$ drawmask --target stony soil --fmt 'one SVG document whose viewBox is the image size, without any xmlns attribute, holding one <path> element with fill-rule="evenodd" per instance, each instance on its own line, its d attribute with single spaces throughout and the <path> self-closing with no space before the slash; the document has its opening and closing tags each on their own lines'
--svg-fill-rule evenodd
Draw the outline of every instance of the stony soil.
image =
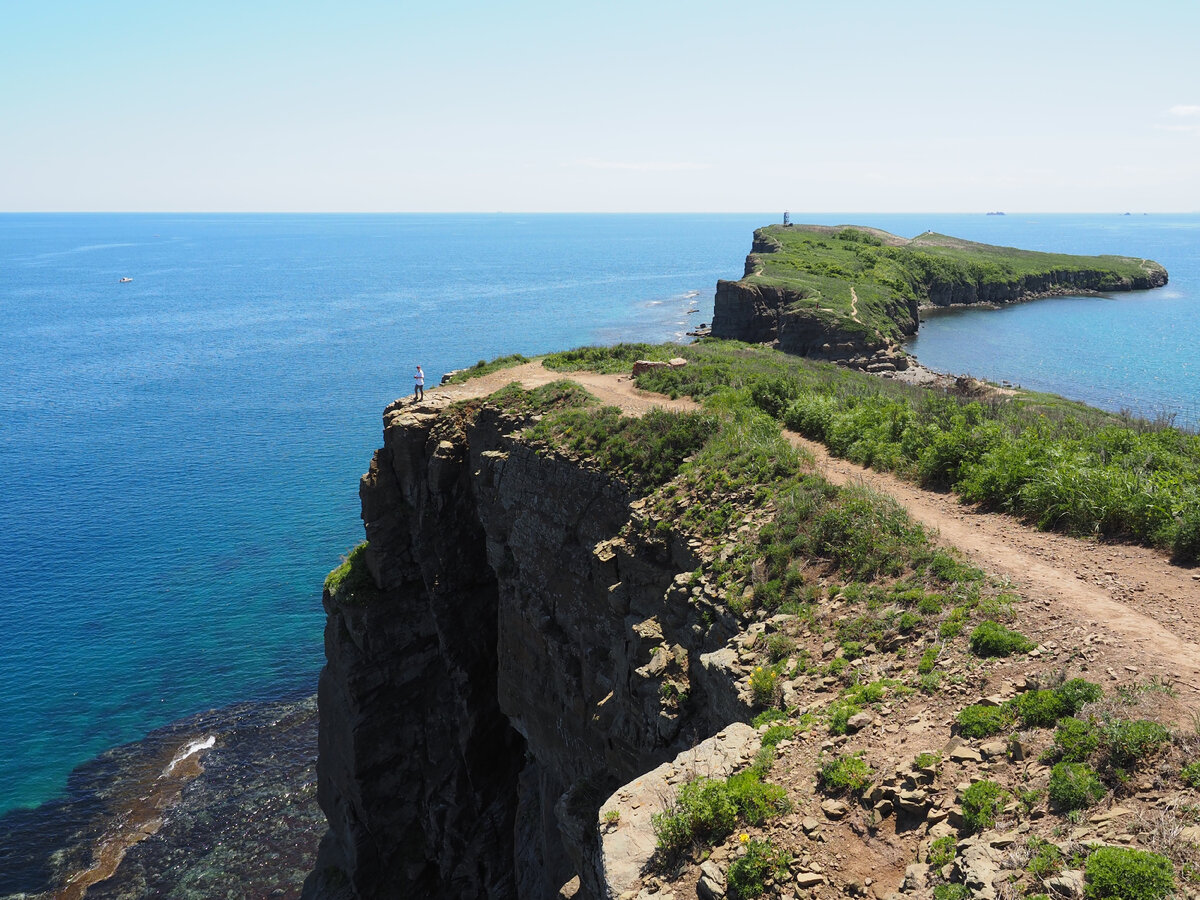
<svg viewBox="0 0 1200 900">
<path fill-rule="evenodd" d="M 1045 788 L 1049 768 L 1036 760 L 1051 740 L 1047 729 L 1021 734 L 1026 757 L 1016 761 L 1007 753 L 979 752 L 989 741 L 972 742 L 952 760 L 954 717 L 961 708 L 989 696 L 1007 698 L 1055 672 L 1101 683 L 1111 698 L 1120 687 L 1127 702 L 1118 711 L 1123 718 L 1147 717 L 1176 726 L 1180 736 L 1169 753 L 1129 780 L 1124 790 L 1072 822 L 1041 807 L 998 822 L 999 832 L 985 832 L 972 852 L 981 865 L 1020 874 L 1027 836 L 1035 833 L 1068 847 L 1092 840 L 1169 850 L 1200 865 L 1200 853 L 1180 842 L 1180 829 L 1199 842 L 1200 793 L 1183 789 L 1177 775 L 1181 760 L 1195 758 L 1200 745 L 1200 571 L 1174 567 L 1164 555 L 1144 548 L 1072 538 L 1039 531 L 1009 516 L 971 509 L 951 494 L 928 491 L 898 478 L 831 457 L 822 446 L 789 432 L 788 438 L 812 454 L 821 473 L 833 483 L 860 482 L 893 497 L 942 544 L 955 546 L 976 565 L 1023 596 L 1014 626 L 1040 645 L 1033 654 L 985 664 L 960 652 L 939 668 L 949 679 L 933 696 L 916 693 L 875 710 L 873 722 L 852 735 L 832 739 L 820 725 L 783 744 L 771 778 L 787 786 L 794 812 L 751 833 L 795 850 L 797 870 L 824 876 L 816 886 L 779 885 L 773 896 L 843 896 L 886 897 L 901 889 L 909 869 L 937 835 L 953 833 L 959 792 L 970 782 L 985 776 L 1022 789 Z M 860 750 L 880 776 L 891 776 L 899 790 L 916 754 L 929 750 L 943 755 L 935 783 L 928 785 L 927 815 L 877 817 L 851 797 L 845 814 L 832 819 L 824 810 L 814 776 L 820 755 Z M 433 392 L 459 398 L 485 395 L 515 380 L 529 388 L 568 376 L 602 400 L 636 416 L 655 406 L 681 410 L 698 408 L 690 399 L 671 399 L 639 390 L 630 376 L 551 372 L 534 362 Z M 695 898 L 699 867 L 686 865 L 681 871 L 648 877 L 644 897 Z M 1027 873 L 1017 883 L 979 889 L 975 896 L 1016 896 L 1056 886 L 1035 885 Z M 821 708 L 834 697 L 817 684 L 793 695 L 802 706 Z M 711 854 L 722 870 L 738 851 L 736 839 Z M 888 661 L 857 660 L 872 679 L 887 674 Z M 909 895 L 929 896 L 920 868 L 909 876 Z M 833 651 L 816 640 L 811 647 L 817 658 Z M 968 841 L 959 844 L 960 867 Z"/>
</svg>

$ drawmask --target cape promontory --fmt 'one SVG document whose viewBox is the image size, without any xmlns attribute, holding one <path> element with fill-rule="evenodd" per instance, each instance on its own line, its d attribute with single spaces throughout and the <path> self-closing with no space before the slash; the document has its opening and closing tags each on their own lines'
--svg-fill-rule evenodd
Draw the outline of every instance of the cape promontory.
<svg viewBox="0 0 1200 900">
<path fill-rule="evenodd" d="M 981 244 L 927 231 L 910 240 L 873 228 L 857 226 L 775 225 L 757 229 L 741 281 L 718 281 L 712 327 L 713 336 L 770 344 L 790 353 L 840 362 L 855 368 L 878 371 L 906 368 L 908 359 L 899 347 L 900 340 L 917 332 L 921 307 L 977 304 L 1004 304 L 1053 295 L 1125 291 L 1158 287 L 1167 283 L 1167 270 L 1152 260 L 1118 256 L 1083 256 L 1031 251 Z"/>
</svg>

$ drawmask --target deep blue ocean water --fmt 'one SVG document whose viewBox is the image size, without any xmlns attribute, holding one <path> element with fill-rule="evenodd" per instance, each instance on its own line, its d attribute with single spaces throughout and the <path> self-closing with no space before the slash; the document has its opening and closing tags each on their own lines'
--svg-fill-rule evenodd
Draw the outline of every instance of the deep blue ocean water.
<svg viewBox="0 0 1200 900">
<path fill-rule="evenodd" d="M 356 484 L 381 436 L 380 411 L 411 388 L 411 367 L 420 362 L 433 385 L 444 371 L 510 352 L 535 353 L 587 343 L 680 338 L 688 326 L 710 320 L 714 281 L 740 277 L 753 230 L 778 215 L 695 216 L 529 215 L 264 216 L 244 215 L 4 215 L 0 217 L 0 596 L 0 813 L 59 795 L 72 768 L 106 749 L 197 711 L 312 688 L 322 660 L 320 591 L 324 575 L 361 536 Z M 869 223 L 909 237 L 929 228 L 976 240 L 1041 249 L 1154 257 L 1169 268 L 1173 282 L 1164 291 L 1107 299 L 1047 300 L 999 311 L 937 316 L 924 326 L 914 351 L 931 367 L 1010 380 L 1119 408 L 1195 411 L 1200 402 L 1197 366 L 1185 350 L 1200 330 L 1200 217 L 794 215 L 796 221 Z"/>
</svg>

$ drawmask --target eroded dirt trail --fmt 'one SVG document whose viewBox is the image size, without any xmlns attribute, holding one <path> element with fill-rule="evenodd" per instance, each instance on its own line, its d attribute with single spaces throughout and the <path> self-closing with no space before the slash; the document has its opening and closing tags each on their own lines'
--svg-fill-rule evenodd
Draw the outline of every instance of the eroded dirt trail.
<svg viewBox="0 0 1200 900">
<path fill-rule="evenodd" d="M 1075 665 L 1088 666 L 1094 679 L 1160 678 L 1175 685 L 1182 706 L 1195 709 L 1200 701 L 1200 571 L 1173 567 L 1163 555 L 1143 548 L 1087 541 L 1038 531 L 1005 514 L 979 512 L 961 504 L 954 495 L 936 492 L 831 456 L 823 446 L 787 431 L 788 439 L 812 454 L 821 473 L 836 485 L 856 481 L 893 497 L 940 542 L 960 549 L 979 567 L 1010 582 L 1027 601 L 1019 614 L 1034 627 L 1036 638 L 1061 650 L 1055 664 L 1064 665 L 1068 656 L 1077 654 Z M 515 380 L 529 388 L 567 377 L 581 384 L 604 403 L 618 406 L 637 416 L 656 406 L 683 411 L 700 407 L 685 397 L 674 400 L 638 389 L 630 376 L 551 372 L 537 362 L 497 372 L 463 384 L 430 389 L 430 395 L 459 399 L 486 395 Z"/>
</svg>

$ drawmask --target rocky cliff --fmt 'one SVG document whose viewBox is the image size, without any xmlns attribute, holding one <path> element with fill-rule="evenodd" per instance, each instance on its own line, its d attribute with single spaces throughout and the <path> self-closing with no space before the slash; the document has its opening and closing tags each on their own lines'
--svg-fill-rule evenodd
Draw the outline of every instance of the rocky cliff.
<svg viewBox="0 0 1200 900">
<path fill-rule="evenodd" d="M 455 407 L 438 400 L 418 406 L 396 404 L 385 412 L 384 442 L 360 485 L 370 581 L 356 591 L 325 592 L 327 665 L 320 676 L 320 801 L 330 823 L 305 897 L 541 898 L 558 896 L 562 885 L 578 875 L 583 896 L 608 896 L 596 817 L 601 802 L 619 786 L 746 714 L 721 661 L 702 658 L 737 630 L 690 580 L 695 548 L 661 533 L 628 527 L 640 504 L 618 480 L 568 459 L 536 450 L 514 433 L 522 421 L 490 406 Z"/>
<path fill-rule="evenodd" d="M 1046 296 L 1148 289 L 1167 284 L 1167 270 L 1150 260 L 1111 256 L 1093 257 L 1043 253 L 984 245 L 930 233 L 908 240 L 876 229 L 803 225 L 758 229 L 740 281 L 718 281 L 711 334 L 716 337 L 771 344 L 789 353 L 838 362 L 853 368 L 881 371 L 904 368 L 908 364 L 899 342 L 918 331 L 920 307 L 1012 303 Z"/>
</svg>

